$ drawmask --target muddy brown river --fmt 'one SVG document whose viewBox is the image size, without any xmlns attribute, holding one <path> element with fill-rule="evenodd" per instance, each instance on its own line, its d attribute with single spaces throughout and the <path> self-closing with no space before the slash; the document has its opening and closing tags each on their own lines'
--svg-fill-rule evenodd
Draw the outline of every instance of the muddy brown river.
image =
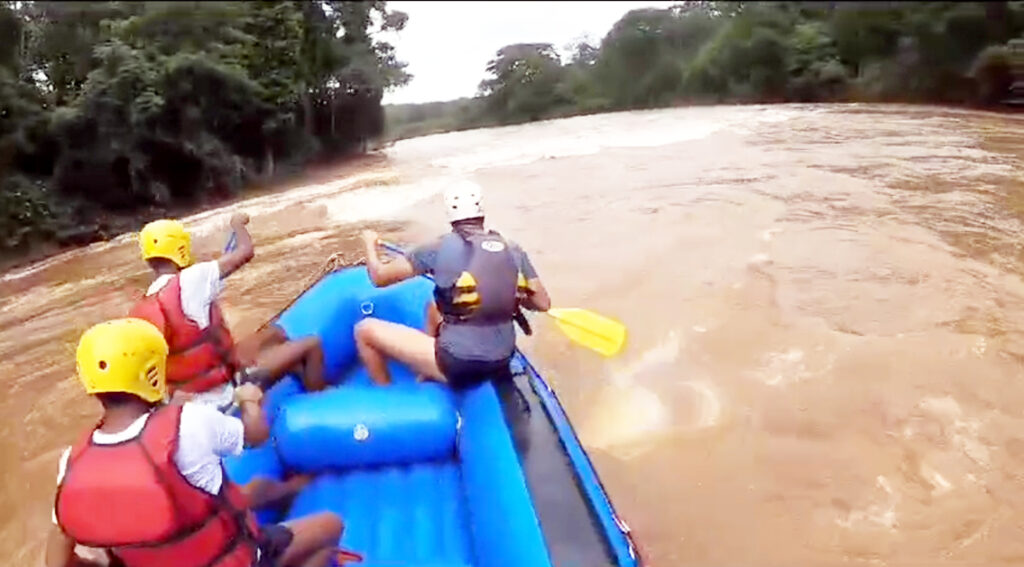
<svg viewBox="0 0 1024 567">
<path fill-rule="evenodd" d="M 1017 565 L 1024 563 L 1024 214 L 1024 120 L 1003 115 L 918 107 L 858 105 L 695 108 L 590 116 L 522 126 L 447 134 L 399 142 L 382 158 L 343 166 L 311 183 L 187 218 L 200 254 L 213 255 L 225 240 L 227 218 L 236 207 L 251 213 L 257 259 L 229 280 L 225 297 L 228 317 L 238 335 L 253 330 L 302 291 L 332 252 L 355 250 L 356 231 L 368 225 L 405 244 L 444 230 L 439 193 L 448 179 L 466 176 L 483 184 L 490 224 L 524 245 L 558 306 L 582 306 L 618 318 L 629 327 L 628 347 L 612 360 L 573 346 L 545 318 L 533 318 L 538 331 L 520 345 L 557 389 L 621 516 L 630 523 L 652 566 Z M 76 337 L 95 321 L 123 315 L 148 278 L 130 234 L 0 275 L 0 457 L 5 481 L 0 489 L 0 564 L 39 564 L 52 501 L 58 453 L 99 414 L 73 377 Z"/>
</svg>

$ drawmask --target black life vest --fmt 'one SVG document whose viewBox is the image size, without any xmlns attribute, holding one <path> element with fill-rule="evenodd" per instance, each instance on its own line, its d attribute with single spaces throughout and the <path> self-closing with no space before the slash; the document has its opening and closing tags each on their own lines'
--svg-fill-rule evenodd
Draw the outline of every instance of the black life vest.
<svg viewBox="0 0 1024 567">
<path fill-rule="evenodd" d="M 492 325 L 512 321 L 517 315 L 520 303 L 526 292 L 527 284 L 517 265 L 516 259 L 505 239 L 495 231 L 474 233 L 464 236 L 454 232 L 445 236 L 441 241 L 436 262 L 434 298 L 446 324 Z"/>
</svg>

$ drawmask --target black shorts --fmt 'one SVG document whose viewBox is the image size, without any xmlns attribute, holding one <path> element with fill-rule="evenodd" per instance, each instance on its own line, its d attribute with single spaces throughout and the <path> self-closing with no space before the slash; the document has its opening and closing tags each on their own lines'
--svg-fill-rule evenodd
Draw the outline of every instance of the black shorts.
<svg viewBox="0 0 1024 567">
<path fill-rule="evenodd" d="M 256 567 L 278 567 L 278 560 L 284 553 L 287 548 L 293 541 L 294 535 L 290 528 L 282 524 L 272 524 L 260 527 L 259 540 L 259 546 L 260 554 Z"/>
<path fill-rule="evenodd" d="M 511 378 L 510 367 L 510 357 L 500 361 L 477 361 L 463 360 L 451 354 L 435 342 L 435 360 L 441 373 L 445 376 L 450 387 L 454 389 L 463 389 L 477 385 L 488 379 L 499 378 Z"/>
</svg>

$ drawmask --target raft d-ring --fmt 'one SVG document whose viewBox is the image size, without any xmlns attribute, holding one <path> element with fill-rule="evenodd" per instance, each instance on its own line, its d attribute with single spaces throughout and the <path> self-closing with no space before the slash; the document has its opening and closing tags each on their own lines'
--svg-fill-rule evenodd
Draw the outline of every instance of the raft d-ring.
<svg viewBox="0 0 1024 567">
<path fill-rule="evenodd" d="M 370 316 L 373 312 L 373 303 L 370 301 L 365 301 L 360 305 L 360 309 L 361 313 L 365 316 Z"/>
<path fill-rule="evenodd" d="M 455 446 L 455 450 L 456 454 L 459 454 L 461 443 L 463 419 L 460 412 L 456 411 L 457 421 L 456 425 Z"/>
<path fill-rule="evenodd" d="M 369 436 L 369 430 L 364 424 L 360 423 L 355 426 L 353 432 L 353 438 L 357 441 L 365 441 Z"/>
</svg>

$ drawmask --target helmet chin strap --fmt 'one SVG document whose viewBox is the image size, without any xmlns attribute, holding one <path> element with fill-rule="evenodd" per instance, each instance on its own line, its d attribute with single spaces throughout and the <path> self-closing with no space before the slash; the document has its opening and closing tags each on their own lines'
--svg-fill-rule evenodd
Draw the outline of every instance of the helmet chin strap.
<svg viewBox="0 0 1024 567">
<path fill-rule="evenodd" d="M 484 230 L 484 217 L 475 217 L 468 219 L 464 219 L 457 221 L 451 223 L 453 230 L 463 237 L 471 233 L 475 230 Z"/>
</svg>

